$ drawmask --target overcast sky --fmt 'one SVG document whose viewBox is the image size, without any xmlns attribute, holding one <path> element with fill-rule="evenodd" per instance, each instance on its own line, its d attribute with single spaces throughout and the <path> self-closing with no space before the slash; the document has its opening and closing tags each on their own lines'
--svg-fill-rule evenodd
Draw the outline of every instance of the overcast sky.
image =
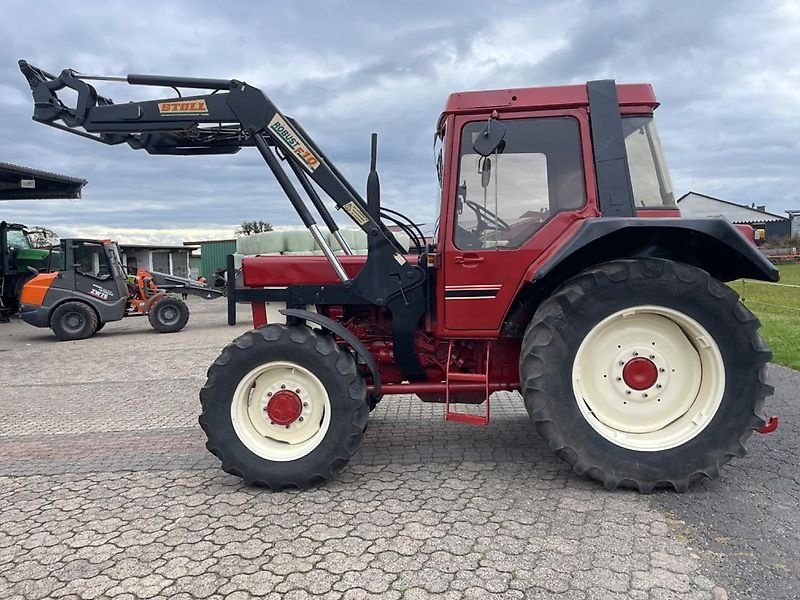
<svg viewBox="0 0 800 600">
<path fill-rule="evenodd" d="M 300 224 L 254 148 L 229 157 L 158 157 L 123 146 L 109 147 L 33 123 L 30 91 L 16 65 L 20 57 L 53 73 L 68 67 L 87 73 L 118 74 L 141 73 L 241 79 L 261 88 L 286 114 L 296 117 L 353 184 L 363 191 L 368 167 L 369 133 L 380 133 L 379 170 L 385 204 L 429 223 L 436 216 L 439 200 L 432 153 L 432 131 L 448 93 L 455 91 L 579 83 L 598 78 L 614 78 L 620 82 L 651 82 L 661 103 L 657 120 L 677 195 L 693 190 L 740 203 L 766 204 L 771 213 L 800 207 L 800 1 L 723 2 L 573 1 L 549 2 L 229 2 L 201 1 L 80 3 L 6 0 L 0 27 L 0 160 L 88 179 L 81 201 L 0 202 L 0 219 L 50 227 L 62 236 L 113 237 L 125 242 L 170 241 L 229 236 L 242 220 L 263 219 L 278 225 Z M 143 96 L 126 84 L 100 84 L 97 90 L 118 102 Z M 144 88 L 146 94 L 159 94 L 158 88 Z"/>
</svg>

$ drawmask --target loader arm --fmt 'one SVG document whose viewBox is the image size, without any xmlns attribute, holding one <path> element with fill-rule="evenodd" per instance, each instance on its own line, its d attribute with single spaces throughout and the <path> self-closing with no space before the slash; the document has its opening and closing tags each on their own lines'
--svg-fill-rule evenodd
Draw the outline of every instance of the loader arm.
<svg viewBox="0 0 800 600">
<path fill-rule="evenodd" d="M 122 77 L 84 75 L 66 68 L 58 77 L 21 59 L 18 66 L 29 83 L 34 99 L 34 120 L 107 144 L 126 143 L 134 149 L 143 149 L 152 154 L 202 155 L 235 153 L 245 146 L 256 146 L 306 226 L 315 230 L 315 220 L 279 164 L 279 160 L 287 160 L 306 191 L 308 180 L 312 180 L 372 239 L 378 236 L 398 254 L 403 250 L 389 229 L 370 213 L 365 202 L 295 120 L 283 115 L 271 100 L 259 89 L 237 80 L 173 77 L 133 74 Z M 136 85 L 174 88 L 177 97 L 117 104 L 97 93 L 90 80 L 116 81 Z M 74 107 L 64 105 L 57 93 L 66 88 L 76 91 L 78 97 Z M 336 227 L 323 205 L 312 201 L 329 227 Z M 213 90 L 201 95 L 181 96 L 180 88 Z M 334 265 L 337 275 L 345 272 Z"/>
<path fill-rule="evenodd" d="M 419 378 L 422 372 L 411 348 L 413 330 L 426 308 L 425 269 L 403 257 L 404 250 L 380 218 L 379 188 L 370 189 L 369 206 L 296 121 L 282 114 L 272 101 L 259 89 L 236 79 L 211 79 L 130 74 L 125 77 L 86 75 L 68 68 L 56 76 L 21 59 L 19 66 L 31 89 L 34 101 L 33 120 L 106 144 L 126 143 L 134 149 L 143 149 L 152 154 L 196 155 L 237 153 L 243 146 L 255 146 L 340 280 L 342 289 L 328 285 L 324 291 L 304 290 L 314 293 L 316 303 L 326 303 L 326 298 L 351 298 L 347 303 L 385 306 L 392 312 L 396 351 L 407 358 L 399 360 L 411 378 Z M 367 234 L 369 249 L 366 263 L 356 276 L 351 279 L 318 228 L 315 220 L 280 162 L 287 161 L 306 194 L 347 254 L 349 249 L 327 209 L 316 194 L 312 181 Z M 172 88 L 178 96 L 118 104 L 100 95 L 87 80 L 110 81 L 135 85 Z M 78 94 L 75 106 L 67 106 L 57 94 L 66 87 Z M 180 89 L 203 90 L 202 94 L 182 96 Z M 373 174 L 375 147 L 373 143 Z"/>
</svg>

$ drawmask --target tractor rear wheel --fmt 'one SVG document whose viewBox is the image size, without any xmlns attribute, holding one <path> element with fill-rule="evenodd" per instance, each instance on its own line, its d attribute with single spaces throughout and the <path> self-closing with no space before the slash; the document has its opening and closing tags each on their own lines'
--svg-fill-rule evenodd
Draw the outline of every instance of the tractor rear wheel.
<svg viewBox="0 0 800 600">
<path fill-rule="evenodd" d="M 351 353 L 337 345 L 333 338 L 304 326 L 271 324 L 242 335 L 226 348 L 208 370 L 208 379 L 200 394 L 202 412 L 199 421 L 207 436 L 207 448 L 220 459 L 224 470 L 241 478 L 248 484 L 266 486 L 274 490 L 291 488 L 304 489 L 327 481 L 346 465 L 361 444 L 369 412 L 366 384 Z"/>
<path fill-rule="evenodd" d="M 162 299 L 158 300 L 153 304 L 148 312 L 148 319 L 151 326 L 160 333 L 166 333 L 177 332 L 184 328 L 189 319 L 189 309 L 186 303 L 176 297 L 170 296 L 164 296 Z"/>
<path fill-rule="evenodd" d="M 760 322 L 739 302 L 737 293 L 698 268 L 662 259 L 616 260 L 593 267 L 566 282 L 538 308 L 524 336 L 520 360 L 521 387 L 529 415 L 552 449 L 579 473 L 602 481 L 607 488 L 632 487 L 644 492 L 666 485 L 683 492 L 693 480 L 718 477 L 721 466 L 735 456 L 745 456 L 744 442 L 764 421 L 761 415 L 765 398 L 774 390 L 765 383 L 766 365 L 772 355 L 757 332 Z"/>
<path fill-rule="evenodd" d="M 52 314 L 50 321 L 51 329 L 59 340 L 66 341 L 90 338 L 96 332 L 98 325 L 98 319 L 94 310 L 82 302 L 66 302 L 56 307 Z"/>
</svg>

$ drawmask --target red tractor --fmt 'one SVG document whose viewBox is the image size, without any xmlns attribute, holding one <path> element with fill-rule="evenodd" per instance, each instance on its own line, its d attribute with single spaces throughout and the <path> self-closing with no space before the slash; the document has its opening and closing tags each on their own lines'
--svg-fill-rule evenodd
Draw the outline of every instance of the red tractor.
<svg viewBox="0 0 800 600">
<path fill-rule="evenodd" d="M 330 480 L 360 447 L 370 410 L 384 395 L 415 394 L 425 401 L 444 402 L 446 419 L 483 425 L 489 421 L 489 397 L 496 391 L 519 391 L 534 424 L 555 452 L 581 474 L 600 480 L 608 488 L 633 487 L 645 492 L 662 485 L 684 491 L 694 479 L 715 477 L 732 456 L 743 456 L 746 438 L 766 424 L 762 405 L 773 389 L 764 381 L 771 354 L 758 333 L 759 322 L 724 282 L 743 277 L 775 282 L 779 274 L 745 235 L 723 219 L 684 219 L 677 208 L 653 118 L 658 103 L 649 84 L 619 85 L 609 79 L 568 86 L 451 94 L 436 127 L 436 165 L 442 192 L 437 231 L 428 241 L 410 219 L 380 205 L 375 136 L 365 201 L 297 122 L 281 113 L 264 92 L 241 81 L 153 76 L 93 77 L 66 70 L 56 77 L 21 60 L 35 103 L 34 119 L 109 144 L 125 143 L 153 154 L 234 153 L 244 146 L 255 146 L 322 251 L 320 256 L 245 256 L 238 276 L 229 257 L 228 282 L 229 321 L 235 321 L 235 302 L 251 303 L 254 328 L 229 344 L 210 368 L 200 396 L 208 449 L 221 459 L 223 469 L 251 483 L 276 489 L 304 488 Z M 204 90 L 197 95 L 117 104 L 97 94 L 90 79 L 119 80 L 130 84 Z M 367 235 L 368 255 L 354 255 L 319 196 L 320 189 Z M 337 241 L 341 255 L 329 244 L 282 164 L 287 165 Z M 55 94 L 65 86 L 77 92 L 77 106 L 67 108 Z M 413 248 L 402 247 L 387 225 L 392 222 L 409 235 Z M 267 304 L 282 306 L 282 321 L 267 323 Z M 482 416 L 454 409 L 462 403 L 485 405 Z"/>
</svg>

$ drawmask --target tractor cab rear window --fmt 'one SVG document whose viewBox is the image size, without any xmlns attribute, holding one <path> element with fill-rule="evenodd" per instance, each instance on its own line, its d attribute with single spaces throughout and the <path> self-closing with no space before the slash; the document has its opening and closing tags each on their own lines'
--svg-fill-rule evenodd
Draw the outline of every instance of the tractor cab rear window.
<svg viewBox="0 0 800 600">
<path fill-rule="evenodd" d="M 634 205 L 638 208 L 666 208 L 673 209 L 677 207 L 668 170 L 666 165 L 660 140 L 652 117 L 635 116 L 622 118 L 623 130 L 634 198 Z"/>
<path fill-rule="evenodd" d="M 502 120 L 507 130 L 503 140 L 495 153 L 487 157 L 479 156 L 473 149 L 473 144 L 486 125 L 486 120 L 468 123 L 462 129 L 454 240 L 455 246 L 460 249 L 515 248 L 524 243 L 556 213 L 585 206 L 586 198 L 578 122 L 570 117 Z"/>
</svg>

